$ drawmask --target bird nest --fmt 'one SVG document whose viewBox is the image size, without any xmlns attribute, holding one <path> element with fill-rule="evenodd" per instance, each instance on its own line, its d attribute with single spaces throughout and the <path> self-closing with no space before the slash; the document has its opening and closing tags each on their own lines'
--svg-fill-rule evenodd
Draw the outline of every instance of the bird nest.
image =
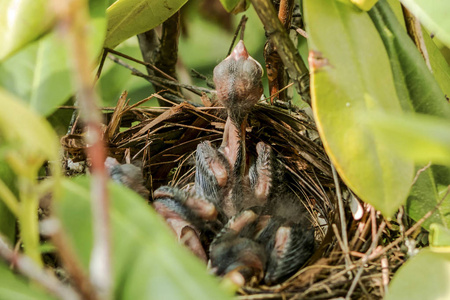
<svg viewBox="0 0 450 300">
<path fill-rule="evenodd" d="M 350 293 L 351 298 L 381 298 L 391 275 L 388 267 L 382 270 L 382 266 L 391 265 L 391 270 L 397 268 L 404 255 L 399 250 L 389 257 L 389 264 L 383 254 L 396 247 L 386 247 L 377 252 L 374 251 L 381 234 L 387 232 L 378 226 L 376 212 L 368 206 L 359 206 L 361 214 L 356 220 L 350 212 L 348 202 L 359 203 L 341 182 L 337 191 L 335 183 L 340 181 L 333 174 L 331 165 L 321 143 L 314 123 L 309 115 L 295 107 L 288 109 L 262 103 L 255 106 L 248 118 L 246 141 L 249 152 L 255 153 L 256 144 L 261 141 L 271 146 L 286 169 L 290 180 L 289 185 L 308 210 L 315 228 L 316 251 L 306 265 L 284 283 L 274 286 L 243 287 L 239 291 L 238 299 L 325 299 L 345 296 Z M 227 115 L 226 110 L 203 97 L 208 106 L 199 106 L 186 102 L 167 108 L 162 107 L 148 108 L 128 105 L 127 94 L 123 93 L 115 108 L 104 109 L 106 124 L 104 136 L 108 149 L 108 154 L 121 162 L 138 162 L 142 167 L 147 188 L 152 192 L 161 185 L 184 186 L 195 181 L 195 150 L 200 142 L 207 140 L 216 146 L 220 145 Z M 81 125 L 74 125 L 72 133 L 62 138 L 66 161 L 85 160 L 85 145 Z M 387 241 L 399 236 L 399 229 L 390 221 Z M 338 199 L 348 209 L 339 211 Z M 157 94 L 151 96 L 163 98 Z"/>
</svg>

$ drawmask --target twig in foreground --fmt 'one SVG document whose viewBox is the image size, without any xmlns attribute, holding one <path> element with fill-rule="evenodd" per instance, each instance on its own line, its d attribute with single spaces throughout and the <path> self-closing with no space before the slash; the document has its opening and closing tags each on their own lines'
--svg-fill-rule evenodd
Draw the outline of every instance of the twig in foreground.
<svg viewBox="0 0 450 300">
<path fill-rule="evenodd" d="M 71 287 L 64 285 L 55 277 L 49 274 L 41 268 L 30 258 L 24 255 L 16 254 L 14 252 L 7 244 L 2 236 L 0 236 L 0 257 L 4 259 L 8 263 L 13 265 L 18 272 L 34 281 L 38 283 L 50 292 L 58 297 L 58 298 L 66 300 L 81 300 L 79 296 Z"/>
<path fill-rule="evenodd" d="M 102 137 L 103 133 L 101 113 L 96 104 L 97 97 L 94 87 L 94 79 L 92 75 L 91 64 L 92 59 L 87 48 L 86 37 L 88 36 L 86 24 L 87 24 L 88 9 L 87 2 L 82 0 L 62 1 L 53 0 L 53 5 L 57 18 L 57 28 L 65 39 L 72 60 L 73 78 L 77 88 L 80 111 L 80 116 L 87 128 L 86 142 L 91 146 L 85 150 L 92 163 L 91 172 L 91 200 L 94 243 L 91 254 L 90 267 L 90 278 L 102 298 L 111 299 L 112 276 L 111 257 L 111 243 L 109 209 L 109 199 L 106 185 L 108 178 L 104 163 L 106 158 L 106 150 Z"/>
</svg>

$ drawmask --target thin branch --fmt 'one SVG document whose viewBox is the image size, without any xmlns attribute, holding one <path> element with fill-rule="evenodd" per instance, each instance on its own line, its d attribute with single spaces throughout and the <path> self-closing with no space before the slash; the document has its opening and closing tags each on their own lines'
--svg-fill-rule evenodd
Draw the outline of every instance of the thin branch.
<svg viewBox="0 0 450 300">
<path fill-rule="evenodd" d="M 76 253 L 65 233 L 61 227 L 60 221 L 56 218 L 50 217 L 40 222 L 40 231 L 42 235 L 50 237 L 57 250 L 59 257 L 63 264 L 64 268 L 68 273 L 71 281 L 81 295 L 83 299 L 90 300 L 96 300 L 98 297 L 95 290 L 84 271 Z"/>
<path fill-rule="evenodd" d="M 271 98 L 271 97 L 276 95 L 287 89 L 293 85 L 295 83 L 290 82 L 292 83 L 290 83 L 281 89 L 276 93 L 270 96 L 260 100 L 259 103 L 263 102 Z M 283 102 L 285 101 L 277 100 Z"/>
<path fill-rule="evenodd" d="M 59 298 L 66 300 L 79 300 L 81 299 L 77 293 L 70 287 L 63 284 L 55 277 L 51 275 L 38 266 L 32 259 L 24 255 L 21 255 L 14 253 L 13 249 L 7 244 L 2 236 L 0 236 L 0 257 L 4 259 L 9 264 L 13 265 L 15 269 L 21 274 L 38 283 L 48 291 Z"/>
<path fill-rule="evenodd" d="M 310 38 L 309 37 L 307 32 L 301 28 L 294 25 L 291 25 L 292 30 L 293 29 L 300 35 L 306 39 Z"/>
<path fill-rule="evenodd" d="M 364 266 L 367 262 L 369 259 L 370 254 L 373 252 L 378 243 L 378 241 L 385 227 L 386 223 L 383 221 L 380 225 L 378 231 L 374 240 L 373 239 L 369 249 L 361 260 L 361 263 L 358 270 L 345 298 L 346 300 L 350 298 L 364 270 Z"/>
<path fill-rule="evenodd" d="M 435 211 L 439 208 L 445 199 L 446 199 L 450 192 L 450 184 L 447 188 L 447 191 L 443 197 L 435 207 L 424 215 L 421 219 L 405 232 L 405 237 L 409 236 L 410 235 L 418 229 L 427 219 L 433 215 Z M 370 256 L 370 260 L 373 260 L 378 258 L 397 245 L 404 240 L 404 236 L 401 236 L 381 250 L 377 252 Z"/>
<path fill-rule="evenodd" d="M 431 167 L 431 163 L 430 161 L 427 165 L 417 171 L 415 176 L 411 185 L 412 186 L 416 183 L 421 173 L 422 173 L 427 170 L 427 169 Z"/>
<path fill-rule="evenodd" d="M 94 243 L 91 255 L 90 266 L 91 279 L 103 299 L 109 299 L 111 295 L 112 279 L 110 225 L 109 212 L 109 200 L 106 185 L 108 177 L 104 164 L 106 156 L 106 150 L 102 137 L 103 133 L 102 126 L 102 116 L 96 104 L 97 97 L 95 93 L 91 65 L 91 58 L 86 44 L 88 7 L 87 2 L 82 0 L 60 1 L 54 0 L 53 4 L 58 18 L 58 28 L 66 40 L 67 45 L 70 50 L 74 72 L 74 79 L 78 92 L 78 100 L 80 107 L 80 115 L 87 127 L 86 143 L 90 145 L 86 150 L 92 164 L 91 171 L 92 176 L 91 183 L 91 202 L 92 210 Z"/>
<path fill-rule="evenodd" d="M 389 263 L 387 257 L 383 256 L 381 260 L 382 276 L 383 295 L 384 296 L 388 292 L 389 278 Z"/>
<path fill-rule="evenodd" d="M 105 49 L 109 51 L 108 52 L 132 61 L 150 68 L 158 72 L 163 76 L 170 80 L 175 81 L 176 81 L 176 79 L 167 74 L 152 64 L 147 62 L 142 61 L 122 53 L 112 49 L 107 48 Z"/>
<path fill-rule="evenodd" d="M 112 55 L 108 55 L 108 58 L 120 65 L 132 71 L 132 75 L 138 76 L 143 78 L 152 83 L 160 86 L 169 90 L 174 93 L 178 93 L 176 91 L 171 89 L 167 87 L 167 85 L 171 86 L 175 86 L 179 87 L 184 88 L 199 95 L 203 92 L 212 94 L 216 91 L 209 89 L 180 83 L 176 81 L 167 80 L 159 77 L 145 74 L 134 68 L 128 64 L 123 61 Z"/>
<path fill-rule="evenodd" d="M 132 72 L 132 75 L 138 76 L 152 81 L 157 82 L 164 84 L 171 85 L 179 87 L 184 88 L 200 96 L 202 92 L 211 94 L 215 92 L 215 91 L 210 89 L 191 85 L 171 81 L 160 78 L 155 76 L 147 75 L 144 74 L 140 72 Z"/>
</svg>

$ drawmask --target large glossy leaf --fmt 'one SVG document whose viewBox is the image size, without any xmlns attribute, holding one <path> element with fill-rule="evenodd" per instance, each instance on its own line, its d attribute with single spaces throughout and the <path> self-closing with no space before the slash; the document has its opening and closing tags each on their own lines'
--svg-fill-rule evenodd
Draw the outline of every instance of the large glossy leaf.
<svg viewBox="0 0 450 300">
<path fill-rule="evenodd" d="M 51 8 L 48 4 L 49 0 L 23 0 L 19 1 L 15 0 L 4 0 L 0 2 L 0 44 L 2 45 L 0 48 L 0 62 L 8 56 L 18 50 L 25 45 L 38 37 L 48 30 L 54 21 L 54 14 Z"/>
<path fill-rule="evenodd" d="M 449 16 L 450 8 L 450 1 L 441 1 L 419 0 L 401 0 L 402 4 L 410 10 L 429 30 L 448 47 L 450 47 L 450 20 Z"/>
<path fill-rule="evenodd" d="M 23 100 L 27 102 L 29 106 L 42 115 L 47 116 L 54 112 L 56 108 L 66 102 L 75 92 L 72 82 L 71 73 L 72 72 L 71 57 L 61 36 L 54 33 L 50 33 L 29 45 L 16 54 L 5 61 L 0 66 L 0 85 Z M 86 38 L 86 42 L 89 47 L 92 62 L 96 61 L 102 47 L 106 29 L 106 5 L 104 0 L 90 0 L 90 20 L 87 26 L 88 34 Z"/>
<path fill-rule="evenodd" d="M 440 253 L 434 252 L 429 249 L 424 249 L 414 257 L 408 261 L 398 270 L 391 283 L 385 298 L 387 300 L 415 300 L 432 299 L 436 300 L 441 299 L 450 299 L 450 285 L 448 284 L 450 276 L 450 253 Z"/>
<path fill-rule="evenodd" d="M 402 26 L 398 21 L 398 16 L 394 15 L 385 0 L 381 0 L 369 13 L 380 34 L 389 55 L 397 91 L 402 103 L 403 109 L 407 111 L 414 111 L 446 118 L 450 118 L 450 107 L 442 91 L 450 93 L 450 68 L 438 49 L 427 33 L 423 31 L 424 40 L 428 51 L 428 55 L 433 74 L 429 70 L 423 58 Z M 413 187 L 407 201 L 407 211 L 409 216 L 416 220 L 420 219 L 438 203 L 441 198 L 439 191 L 444 186 L 450 185 L 450 168 L 442 166 L 432 166 L 419 176 L 417 182 Z M 446 226 L 450 225 L 450 218 L 446 213 L 450 205 L 450 199 L 447 199 L 440 207 L 433 216 L 423 224 L 426 229 L 433 222 L 437 222 Z M 416 169 L 421 169 L 424 165 L 419 165 Z"/>
<path fill-rule="evenodd" d="M 307 25 L 309 36 L 308 42 L 311 50 L 316 51 L 309 55 L 316 57 L 309 62 L 312 72 L 311 87 L 313 108 L 318 128 L 327 153 L 330 157 L 343 180 L 361 199 L 373 205 L 387 216 L 391 216 L 406 199 L 413 176 L 413 163 L 391 151 L 386 143 L 376 137 L 363 121 L 365 115 L 372 111 L 401 112 L 401 105 L 396 93 L 388 57 L 377 32 L 367 13 L 358 10 L 352 6 L 338 1 L 314 0 L 304 1 Z"/>
<path fill-rule="evenodd" d="M 188 0 L 118 0 L 111 5 L 107 10 L 107 17 L 108 21 L 107 32 L 105 43 L 105 47 L 113 48 L 123 41 L 134 35 L 150 30 L 163 22 L 180 9 Z"/>
<path fill-rule="evenodd" d="M 32 300 L 48 300 L 57 299 L 46 293 L 41 289 L 37 286 L 29 283 L 25 279 L 20 276 L 15 274 L 2 262 L 0 262 L 0 299 L 9 299 Z"/>
<path fill-rule="evenodd" d="M 114 294 L 116 299 L 230 299 L 229 294 L 218 288 L 218 280 L 207 274 L 206 269 L 195 257 L 176 243 L 173 235 L 160 218 L 143 199 L 133 192 L 121 186 L 110 184 L 109 191 L 111 202 L 111 208 L 110 212 L 112 229 L 113 245 Z M 89 178 L 77 178 L 64 181 L 64 190 L 62 200 L 57 202 L 56 210 L 86 270 L 89 264 L 90 252 L 92 248 L 92 229 L 89 196 Z"/>
</svg>

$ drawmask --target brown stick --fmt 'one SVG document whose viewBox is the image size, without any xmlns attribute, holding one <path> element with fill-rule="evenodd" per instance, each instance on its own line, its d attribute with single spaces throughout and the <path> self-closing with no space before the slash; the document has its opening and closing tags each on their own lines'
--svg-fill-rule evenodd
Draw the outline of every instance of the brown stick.
<svg viewBox="0 0 450 300">
<path fill-rule="evenodd" d="M 276 12 L 270 0 L 251 0 L 254 8 L 263 24 L 269 39 L 273 41 L 274 46 L 288 72 L 289 76 L 293 81 L 297 91 L 305 102 L 311 104 L 309 88 L 309 72 L 300 55 L 290 39 L 285 29 L 279 20 Z"/>
<path fill-rule="evenodd" d="M 74 78 L 78 91 L 78 101 L 80 108 L 80 116 L 83 120 L 89 134 L 86 136 L 87 142 L 91 146 L 85 149 L 92 165 L 91 170 L 92 177 L 91 190 L 91 200 L 94 236 L 94 243 L 91 255 L 91 279 L 101 295 L 106 299 L 110 298 L 112 282 L 110 226 L 109 215 L 109 200 L 106 185 L 108 177 L 104 164 L 106 152 L 103 140 L 102 120 L 101 114 L 96 104 L 97 97 L 95 93 L 89 53 L 87 48 L 86 37 L 88 8 L 86 2 L 81 0 L 67 1 L 53 1 L 58 20 L 58 27 L 65 39 L 71 54 Z"/>
<path fill-rule="evenodd" d="M 406 28 L 408 34 L 415 44 L 424 59 L 429 70 L 433 72 L 430 62 L 428 53 L 423 36 L 422 28 L 420 22 L 411 14 L 407 8 L 402 5 Z"/>
<path fill-rule="evenodd" d="M 65 269 L 70 276 L 71 281 L 85 300 L 92 300 L 99 299 L 97 294 L 89 279 L 82 268 L 77 256 L 67 237 L 61 228 L 59 221 L 50 218 L 43 222 L 47 222 L 46 227 L 49 227 L 49 234 L 53 243 L 56 247 Z"/>
<path fill-rule="evenodd" d="M 138 35 L 139 45 L 145 62 L 149 64 L 147 68 L 148 75 L 154 76 L 154 70 L 162 71 L 163 73 L 168 75 L 170 79 L 176 81 L 176 66 L 178 58 L 178 41 L 180 33 L 180 11 L 178 11 L 162 24 L 162 35 L 159 42 L 155 31 L 154 29 Z M 181 89 L 177 86 L 173 86 L 174 91 L 167 91 L 162 94 L 172 93 L 176 95 L 181 94 Z M 156 92 L 158 92 L 165 88 L 153 82 Z M 159 106 L 168 106 L 166 102 L 158 100 Z M 155 68 L 149 66 L 154 64 Z"/>
<path fill-rule="evenodd" d="M 61 299 L 70 300 L 77 300 L 81 299 L 77 293 L 70 287 L 63 284 L 53 276 L 52 276 L 43 269 L 38 266 L 33 260 L 26 256 L 17 254 L 14 251 L 4 240 L 4 238 L 0 235 L 0 257 L 8 263 L 13 265 L 14 268 L 20 273 L 30 279 L 38 283 L 54 295 Z"/>
</svg>

